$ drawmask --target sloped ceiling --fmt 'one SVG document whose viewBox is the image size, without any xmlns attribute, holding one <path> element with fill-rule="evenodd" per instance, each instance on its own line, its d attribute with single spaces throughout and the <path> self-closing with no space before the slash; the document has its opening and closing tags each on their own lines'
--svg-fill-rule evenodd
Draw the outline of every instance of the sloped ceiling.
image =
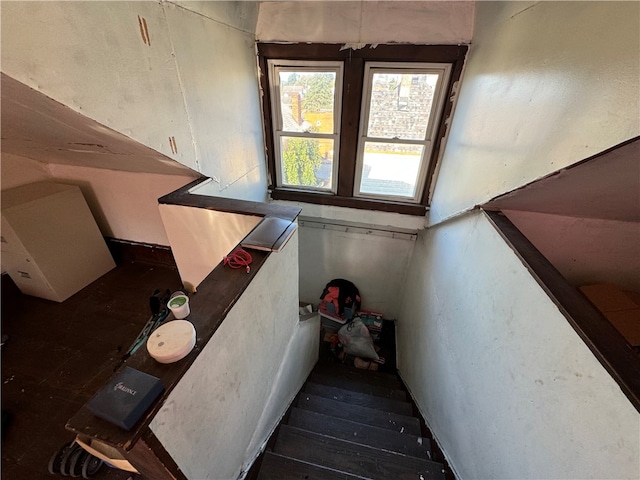
<svg viewBox="0 0 640 480">
<path fill-rule="evenodd" d="M 64 164 L 123 171 L 183 175 L 196 173 L 187 167 L 151 149 L 80 114 L 2 73 L 1 78 L 1 138 L 0 147 L 2 154 L 7 153 L 49 164 Z"/>
<path fill-rule="evenodd" d="M 1 152 L 28 158 L 44 163 L 74 165 L 124 171 L 182 175 L 199 175 L 187 167 L 145 146 L 78 113 L 6 75 L 1 73 Z M 636 138 L 585 161 L 494 199 L 482 206 L 487 209 L 519 210 L 578 217 L 640 222 L 640 138 Z"/>
<path fill-rule="evenodd" d="M 579 163 L 507 194 L 501 196 L 487 203 L 482 207 L 492 210 L 517 210 L 562 215 L 566 216 L 635 222 L 640 222 L 640 136 Z"/>
</svg>

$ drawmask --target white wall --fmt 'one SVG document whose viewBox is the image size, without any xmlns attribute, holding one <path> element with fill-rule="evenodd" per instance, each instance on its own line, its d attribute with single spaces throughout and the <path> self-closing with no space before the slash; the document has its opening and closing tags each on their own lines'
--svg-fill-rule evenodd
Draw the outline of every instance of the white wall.
<svg viewBox="0 0 640 480">
<path fill-rule="evenodd" d="M 169 2 L 7 2 L 2 4 L 2 72 L 89 117 L 191 168 L 216 179 L 219 195 L 252 200 L 265 200 L 266 180 L 253 32 L 257 14 L 257 3 L 250 2 L 241 6 L 234 2 L 202 2 L 174 4 Z M 140 21 L 146 23 L 150 44 L 142 39 Z M 170 138 L 175 139 L 176 152 L 170 144 Z"/>
<path fill-rule="evenodd" d="M 56 181 L 79 186 L 103 235 L 123 240 L 168 246 L 170 244 L 161 218 L 157 199 L 175 190 L 192 181 L 195 175 L 165 175 L 161 174 L 132 172 L 56 164 L 49 164 L 49 170 Z"/>
<path fill-rule="evenodd" d="M 397 325 L 399 370 L 449 461 L 459 478 L 523 479 L 528 478 L 638 478 L 640 474 L 640 417 L 618 386 L 572 329 L 564 317 L 482 213 L 477 211 L 432 228 L 420 235 L 409 273 L 401 318 Z"/>
<path fill-rule="evenodd" d="M 640 4 L 635 2 L 488 2 L 478 2 L 474 36 L 449 137 L 438 176 L 430 216 L 431 224 L 439 221 L 636 136 L 640 133 Z"/>
<path fill-rule="evenodd" d="M 457 107 L 438 177 L 430 215 L 431 227 L 420 233 L 410 265 L 398 328 L 398 368 L 451 464 L 461 478 L 639 478 L 640 420 L 638 413 L 510 249 L 479 211 L 453 218 L 476 205 L 640 134 L 639 118 L 640 6 L 637 2 L 478 2 L 473 44 L 467 62 Z"/>
<path fill-rule="evenodd" d="M 160 214 L 157 199 L 162 196 L 192 181 L 195 175 L 171 175 L 111 170 L 53 163 L 50 164 L 6 153 L 2 153 L 2 190 L 40 181 L 52 181 L 79 186 L 95 220 L 103 236 L 137 242 L 161 245 L 170 245 Z"/>
<path fill-rule="evenodd" d="M 323 205 L 316 205 L 285 201 L 277 201 L 273 203 L 303 208 L 299 220 L 300 230 L 300 300 L 317 305 L 326 283 L 335 278 L 344 278 L 350 280 L 358 287 L 363 300 L 362 309 L 383 313 L 386 318 L 397 318 L 403 291 L 407 267 L 411 257 L 417 231 L 426 227 L 426 218 L 387 212 L 380 212 Z"/>
<path fill-rule="evenodd" d="M 336 43 L 393 43 L 397 42 L 427 44 L 454 44 L 469 43 L 472 37 L 475 2 L 467 1 L 404 1 L 400 4 L 393 1 L 338 1 L 301 2 L 297 1 L 261 2 L 256 30 L 257 38 L 261 41 L 282 41 Z"/>
<path fill-rule="evenodd" d="M 151 428 L 188 479 L 236 480 L 242 470 L 246 471 L 275 427 L 317 360 L 319 319 L 298 323 L 297 258 L 298 238 L 296 233 L 281 251 L 271 255 L 191 367 L 171 393 L 151 424 Z"/>
<path fill-rule="evenodd" d="M 519 211 L 503 211 L 514 224 L 572 285 L 579 286 L 603 282 L 612 283 L 623 289 L 640 292 L 640 223 L 583 218 Z"/>
<path fill-rule="evenodd" d="M 351 231 L 344 231 L 345 227 L 334 227 L 329 225 L 324 229 L 302 225 L 299 230 L 301 247 L 300 256 L 300 299 L 318 305 L 320 295 L 328 282 L 336 277 L 351 280 L 358 288 L 362 298 L 362 309 L 382 313 L 388 319 L 397 318 L 400 308 L 407 269 L 415 243 L 415 235 L 397 234 L 398 238 L 376 234 L 355 233 Z"/>
<path fill-rule="evenodd" d="M 47 165 L 31 159 L 7 153 L 3 153 L 0 163 L 1 173 L 1 179 L 0 188 L 4 190 L 31 183 L 51 180 L 52 176 Z"/>
<path fill-rule="evenodd" d="M 162 204 L 160 208 L 160 215 L 171 244 L 173 254 L 184 286 L 191 292 L 195 291 L 197 287 L 209 274 L 240 242 L 263 218 L 257 216 L 245 215 L 192 207 Z"/>
</svg>

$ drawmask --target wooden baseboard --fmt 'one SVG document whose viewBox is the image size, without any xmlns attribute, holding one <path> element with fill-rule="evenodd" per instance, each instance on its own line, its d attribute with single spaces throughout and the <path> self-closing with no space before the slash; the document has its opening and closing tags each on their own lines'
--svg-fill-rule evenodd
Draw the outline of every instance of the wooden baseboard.
<svg viewBox="0 0 640 480">
<path fill-rule="evenodd" d="M 120 264 L 130 262 L 144 263 L 149 264 L 167 266 L 177 268 L 175 260 L 170 247 L 161 245 L 148 244 L 117 239 L 109 237 L 104 238 L 116 264 Z"/>
</svg>

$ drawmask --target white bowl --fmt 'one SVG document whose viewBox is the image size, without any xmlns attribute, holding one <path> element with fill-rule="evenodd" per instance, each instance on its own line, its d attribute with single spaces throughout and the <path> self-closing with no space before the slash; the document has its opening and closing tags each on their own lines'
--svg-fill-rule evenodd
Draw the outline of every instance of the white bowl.
<svg viewBox="0 0 640 480">
<path fill-rule="evenodd" d="M 187 356 L 195 346 L 196 340 L 196 332 L 192 323 L 186 320 L 175 320 L 166 323 L 157 328 L 151 335 L 147 341 L 147 349 L 149 353 L 154 359 L 160 363 L 166 364 L 175 362 Z"/>
</svg>

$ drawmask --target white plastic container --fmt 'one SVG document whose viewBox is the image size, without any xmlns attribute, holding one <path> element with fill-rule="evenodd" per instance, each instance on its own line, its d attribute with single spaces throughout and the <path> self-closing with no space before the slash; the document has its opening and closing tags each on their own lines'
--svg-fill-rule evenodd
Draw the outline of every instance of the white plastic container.
<svg viewBox="0 0 640 480">
<path fill-rule="evenodd" d="M 183 319 L 187 317 L 190 313 L 189 300 L 188 296 L 181 292 L 176 292 L 170 299 L 168 303 L 168 307 L 171 311 L 176 319 Z"/>
<path fill-rule="evenodd" d="M 154 359 L 160 363 L 166 364 L 175 362 L 187 356 L 195 346 L 196 340 L 196 332 L 193 324 L 186 320 L 175 320 L 166 323 L 157 328 L 151 335 L 147 341 L 147 349 L 149 353 Z"/>
</svg>

